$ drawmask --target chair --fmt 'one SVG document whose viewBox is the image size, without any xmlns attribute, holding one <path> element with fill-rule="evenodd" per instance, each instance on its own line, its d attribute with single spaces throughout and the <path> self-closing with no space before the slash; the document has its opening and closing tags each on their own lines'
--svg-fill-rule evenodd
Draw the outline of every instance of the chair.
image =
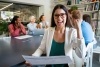
<svg viewBox="0 0 100 67">
<path fill-rule="evenodd" d="M 97 46 L 97 48 L 93 49 L 93 53 L 95 53 L 99 54 L 99 63 L 100 61 L 100 46 Z"/>
<path fill-rule="evenodd" d="M 92 67 L 92 63 L 93 51 L 93 44 L 94 46 L 93 42 L 91 42 L 87 45 L 86 50 L 86 56 L 84 60 L 86 60 L 84 62 L 86 63 L 86 67 Z"/>
<path fill-rule="evenodd" d="M 83 63 L 83 59 L 81 58 L 77 55 L 75 50 L 73 50 L 73 54 L 74 62 L 75 62 L 74 67 L 82 67 Z"/>
</svg>

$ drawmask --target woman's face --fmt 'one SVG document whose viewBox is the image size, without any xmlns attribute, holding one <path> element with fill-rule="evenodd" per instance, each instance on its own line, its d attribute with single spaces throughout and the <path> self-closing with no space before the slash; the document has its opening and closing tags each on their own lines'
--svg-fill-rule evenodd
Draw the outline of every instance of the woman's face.
<svg viewBox="0 0 100 67">
<path fill-rule="evenodd" d="M 66 19 L 67 17 L 65 11 L 62 9 L 58 8 L 55 12 L 54 15 L 54 20 L 57 27 L 65 27 Z"/>
<path fill-rule="evenodd" d="M 45 21 L 46 17 L 44 16 L 42 16 L 42 21 Z"/>
<path fill-rule="evenodd" d="M 31 17 L 30 21 L 33 23 L 34 23 L 36 19 L 34 18 L 36 17 Z"/>
<path fill-rule="evenodd" d="M 18 19 L 14 22 L 18 23 L 21 23 L 21 19 L 19 18 L 16 18 Z"/>
</svg>

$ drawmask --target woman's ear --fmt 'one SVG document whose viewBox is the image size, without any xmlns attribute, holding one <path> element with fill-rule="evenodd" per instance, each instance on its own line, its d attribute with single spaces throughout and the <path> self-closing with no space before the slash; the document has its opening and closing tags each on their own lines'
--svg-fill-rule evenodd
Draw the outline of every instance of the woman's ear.
<svg viewBox="0 0 100 67">
<path fill-rule="evenodd" d="M 17 23 L 17 21 L 14 22 Z"/>
<path fill-rule="evenodd" d="M 76 22 L 79 22 L 79 19 L 76 19 Z"/>
<path fill-rule="evenodd" d="M 16 22 L 15 20 L 15 24 L 18 24 L 17 20 Z"/>
</svg>

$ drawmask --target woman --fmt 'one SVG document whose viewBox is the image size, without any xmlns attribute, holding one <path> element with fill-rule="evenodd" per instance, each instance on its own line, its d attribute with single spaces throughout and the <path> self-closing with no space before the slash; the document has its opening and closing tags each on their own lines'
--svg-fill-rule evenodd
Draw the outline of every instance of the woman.
<svg viewBox="0 0 100 67">
<path fill-rule="evenodd" d="M 42 29 L 43 28 L 48 28 L 49 25 L 48 22 L 47 23 L 44 15 L 41 15 L 39 19 L 40 21 L 40 23 L 39 23 Z"/>
<path fill-rule="evenodd" d="M 20 20 L 19 16 L 14 16 L 9 26 L 8 27 L 11 37 L 17 37 L 15 36 L 25 35 L 26 33 L 25 27 L 24 26 L 21 22 L 21 18 Z"/>
<path fill-rule="evenodd" d="M 73 53 L 73 49 L 74 49 L 79 46 L 83 43 L 84 43 L 84 40 L 83 40 L 79 31 L 80 29 L 78 26 L 77 24 L 77 26 L 78 32 L 76 29 L 72 28 L 72 26 L 69 15 L 68 16 L 68 11 L 64 5 L 59 4 L 55 6 L 52 13 L 51 22 L 51 27 L 47 29 L 46 30 L 40 46 L 39 47 L 35 52 L 35 53 L 32 54 L 32 56 L 41 56 L 41 54 L 46 53 L 47 56 L 63 56 L 61 55 L 69 56 L 73 62 L 70 64 L 60 64 L 50 65 L 53 67 L 81 67 L 82 65 L 81 66 L 77 66 L 76 62 L 74 62 Z"/>
<path fill-rule="evenodd" d="M 30 16 L 29 20 L 30 22 L 31 23 L 27 24 L 28 32 L 28 34 L 33 35 L 34 34 L 36 27 L 37 29 L 37 24 L 35 23 L 35 19 L 36 20 L 34 16 Z"/>
</svg>

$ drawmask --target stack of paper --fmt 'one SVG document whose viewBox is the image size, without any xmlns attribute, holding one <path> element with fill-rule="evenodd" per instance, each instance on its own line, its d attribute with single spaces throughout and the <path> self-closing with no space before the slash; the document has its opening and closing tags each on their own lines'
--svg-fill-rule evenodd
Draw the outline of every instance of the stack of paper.
<svg viewBox="0 0 100 67">
<path fill-rule="evenodd" d="M 22 35 L 24 36 L 20 36 L 14 37 L 17 39 L 24 39 L 32 37 L 33 36 L 27 35 Z"/>
<path fill-rule="evenodd" d="M 41 57 L 37 57 L 29 56 L 22 55 L 24 59 L 32 65 L 39 65 L 52 64 L 65 64 L 72 63 L 72 61 L 69 56 L 56 56 L 44 57 L 45 56 Z"/>
</svg>

